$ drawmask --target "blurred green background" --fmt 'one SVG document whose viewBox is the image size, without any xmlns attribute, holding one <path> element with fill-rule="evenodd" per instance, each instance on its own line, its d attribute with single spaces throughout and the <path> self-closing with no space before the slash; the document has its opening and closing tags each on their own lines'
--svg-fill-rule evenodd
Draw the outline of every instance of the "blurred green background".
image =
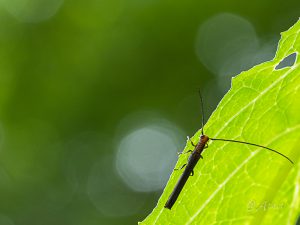
<svg viewBox="0 0 300 225">
<path fill-rule="evenodd" d="M 0 225 L 61 225 L 136 224 L 147 216 L 154 207 L 173 168 L 177 158 L 176 152 L 182 150 L 187 135 L 191 135 L 202 126 L 198 90 L 202 90 L 205 103 L 206 120 L 229 87 L 231 77 L 256 64 L 273 58 L 281 32 L 286 30 L 298 20 L 300 9 L 300 2 L 295 0 L 279 1 L 205 1 L 105 0 L 0 0 Z"/>
</svg>

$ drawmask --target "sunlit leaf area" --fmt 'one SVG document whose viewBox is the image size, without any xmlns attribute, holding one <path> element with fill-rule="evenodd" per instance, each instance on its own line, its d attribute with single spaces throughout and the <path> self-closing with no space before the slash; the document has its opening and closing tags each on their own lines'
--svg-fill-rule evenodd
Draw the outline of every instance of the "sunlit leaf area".
<svg viewBox="0 0 300 225">
<path fill-rule="evenodd" d="M 233 85 L 252 88 L 246 92 L 230 92 L 220 101 L 230 88 L 232 77 L 261 63 L 271 61 L 275 56 L 281 32 L 286 31 L 299 20 L 300 4 L 297 0 L 277 1 L 217 1 L 97 0 L 0 0 L 0 225 L 130 225 L 143 221 L 154 210 L 161 211 L 164 203 L 160 198 L 178 159 L 177 152 L 182 151 L 186 145 L 186 135 L 193 136 L 201 127 L 201 108 L 198 90 L 202 92 L 207 133 L 220 137 L 245 138 L 282 148 L 283 153 L 296 157 L 299 153 L 290 148 L 292 136 L 280 142 L 272 142 L 277 132 L 288 128 L 297 122 L 297 113 L 285 118 L 282 125 L 263 130 L 257 130 L 259 123 L 270 124 L 272 120 L 278 124 L 276 114 L 296 105 L 297 98 L 283 100 L 298 92 L 294 89 L 283 89 L 288 83 L 278 83 L 278 87 L 258 104 L 254 104 L 235 123 L 225 126 L 228 121 L 234 121 L 230 114 L 255 98 L 258 93 L 252 90 L 264 90 L 264 82 L 258 83 L 258 77 L 249 76 L 246 83 L 233 79 Z M 200 170 L 210 176 L 221 178 L 232 166 L 241 167 L 240 160 L 258 150 L 247 147 L 232 146 L 222 143 L 211 143 L 200 165 L 208 170 L 213 160 L 217 174 L 213 175 L 206 170 Z M 285 161 L 265 151 L 254 157 L 250 175 L 265 173 L 267 183 L 279 168 L 283 168 L 281 176 L 292 168 Z M 216 194 L 213 200 L 217 205 L 226 200 L 226 205 L 236 204 L 236 211 L 229 211 L 225 205 L 220 218 L 238 218 L 230 221 L 224 219 L 223 224 L 242 224 L 248 218 L 239 218 L 239 213 L 251 204 L 256 206 L 263 203 L 261 194 L 247 191 L 247 197 L 239 205 L 226 199 L 220 200 Z M 188 203 L 180 199 L 162 223 L 157 219 L 148 224 L 191 224 L 202 224 L 189 211 Z M 294 166 L 293 175 L 287 176 L 278 193 L 266 185 L 245 188 L 245 190 L 269 190 L 270 196 L 277 196 L 271 204 L 278 206 L 283 198 L 297 192 L 287 184 L 295 181 L 298 167 Z M 299 207 L 290 209 L 286 203 L 278 207 L 266 208 L 273 213 L 251 212 L 245 217 L 258 213 L 258 220 L 272 221 L 274 213 L 283 221 L 290 215 L 296 220 Z M 285 55 L 277 55 L 276 68 L 279 72 L 293 66 L 293 56 L 281 62 Z M 205 191 L 214 183 L 201 183 L 201 176 L 198 172 L 196 183 L 187 186 L 197 197 L 204 189 L 196 184 L 207 185 Z M 257 116 L 255 121 L 248 121 L 255 113 L 263 111 L 262 106 L 272 108 L 276 104 L 273 116 Z M 172 175 L 166 190 L 169 194 L 181 171 Z M 214 207 L 208 208 L 198 214 L 214 217 Z M 204 205 L 197 205 L 198 200 L 189 198 L 192 207 L 199 209 Z M 235 186 L 232 182 L 226 190 L 234 196 Z M 219 110 L 209 118 L 220 102 Z M 224 155 L 230 157 L 225 167 Z M 185 220 L 176 220 L 180 215 L 185 216 Z M 299 198 L 295 198 L 294 205 L 299 205 Z M 205 193 L 199 203 L 211 193 Z M 248 132 L 245 137 L 241 137 L 242 131 Z M 181 156 L 178 164 L 187 159 Z M 223 134 L 218 128 L 226 127 Z M 168 194 L 164 193 L 162 199 L 166 200 Z M 243 178 L 240 182 L 251 182 Z M 217 153 L 216 148 L 225 150 Z M 199 138 L 199 132 L 192 140 Z M 274 179 L 274 185 L 281 182 Z M 291 112 L 298 111 L 296 106 Z M 238 154 L 244 148 L 244 154 Z"/>
<path fill-rule="evenodd" d="M 282 33 L 275 58 L 271 61 L 263 63 L 243 72 L 232 80 L 232 87 L 222 100 L 203 129 L 212 140 L 202 155 L 206 159 L 194 168 L 194 175 L 187 183 L 176 204 L 171 210 L 163 208 L 166 200 L 179 178 L 178 170 L 175 170 L 157 206 L 153 212 L 142 224 L 220 224 L 224 225 L 235 224 L 276 225 L 295 224 L 300 212 L 300 153 L 298 149 L 300 137 L 300 118 L 299 114 L 300 106 L 300 71 L 298 55 L 300 48 L 300 20 L 287 31 Z M 214 137 L 219 137 L 239 141 L 246 141 L 252 143 L 259 143 L 272 149 L 267 149 L 257 146 L 218 140 Z M 192 139 L 188 141 L 184 153 L 193 148 L 192 143 L 199 143 L 200 130 Z M 178 168 L 186 163 L 187 158 L 182 155 L 176 166 Z"/>
</svg>

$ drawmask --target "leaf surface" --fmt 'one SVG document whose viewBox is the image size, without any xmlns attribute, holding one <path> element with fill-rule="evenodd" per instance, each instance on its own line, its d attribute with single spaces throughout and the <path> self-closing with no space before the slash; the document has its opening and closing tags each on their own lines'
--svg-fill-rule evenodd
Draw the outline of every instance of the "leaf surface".
<svg viewBox="0 0 300 225">
<path fill-rule="evenodd" d="M 150 215 L 140 224 L 145 225 L 159 224 L 163 225 L 174 224 L 216 224 L 220 225 L 235 224 L 276 224 L 280 225 L 289 224 L 295 224 L 300 212 L 300 108 L 300 79 L 299 56 L 292 66 L 281 68 L 280 64 L 285 58 L 294 53 L 298 54 L 300 50 L 300 20 L 287 31 L 282 33 L 275 58 L 271 61 L 260 64 L 232 79 L 232 87 L 222 100 L 204 127 L 205 133 L 209 137 L 239 140 L 263 145 L 277 150 L 293 160 L 294 165 L 284 158 L 270 151 L 264 149 L 242 144 L 217 141 L 209 141 L 209 147 L 203 151 L 203 159 L 199 161 L 196 167 L 194 176 L 189 178 L 172 210 L 165 209 L 164 205 L 172 191 L 182 171 L 174 171 L 156 207 Z M 180 155 L 176 168 L 186 163 L 188 155 Z M 199 141 L 200 131 L 198 131 L 192 139 L 195 143 Z M 193 149 L 192 144 L 188 142 L 184 151 Z"/>
</svg>

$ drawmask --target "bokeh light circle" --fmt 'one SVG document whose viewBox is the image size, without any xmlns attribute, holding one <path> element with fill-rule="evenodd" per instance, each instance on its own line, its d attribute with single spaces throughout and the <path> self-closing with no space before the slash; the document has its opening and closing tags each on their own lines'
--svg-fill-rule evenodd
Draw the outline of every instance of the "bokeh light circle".
<svg viewBox="0 0 300 225">
<path fill-rule="evenodd" d="M 244 70 L 249 68 L 249 64 L 253 55 L 258 48 L 259 43 L 254 26 L 248 21 L 240 16 L 228 13 L 221 13 L 205 21 L 199 28 L 196 40 L 196 53 L 199 59 L 210 71 L 218 76 L 218 84 L 223 88 L 228 89 L 230 82 L 230 78 Z"/>
<path fill-rule="evenodd" d="M 216 74 L 220 74 L 220 69 L 226 64 L 228 60 L 235 60 L 239 59 L 241 53 L 245 54 L 252 51 L 257 48 L 258 44 L 258 40 L 256 34 L 255 29 L 251 23 L 245 19 L 237 15 L 232 14 L 228 13 L 221 13 L 209 19 L 202 24 L 199 28 L 196 43 L 196 52 L 198 57 L 203 64 L 211 71 Z"/>
<path fill-rule="evenodd" d="M 203 65 L 214 74 L 217 75 L 217 85 L 223 90 L 228 90 L 230 86 L 231 78 L 241 72 L 249 69 L 255 65 L 273 58 L 275 54 L 277 40 L 274 40 L 274 37 L 262 39 L 258 37 L 255 28 L 251 22 L 241 16 L 229 13 L 222 13 L 210 18 L 200 25 L 196 39 L 196 43 L 195 47 L 197 56 Z"/>
<path fill-rule="evenodd" d="M 174 130 L 176 133 L 176 127 L 164 126 L 170 122 L 162 120 L 160 124 L 150 124 L 136 129 L 130 132 L 124 137 L 122 139 L 119 144 L 116 156 L 116 167 L 119 174 L 126 184 L 135 191 L 144 192 L 153 192 L 162 189 L 166 183 L 170 173 L 170 169 L 176 160 L 176 152 L 179 151 L 179 147 L 174 139 Z"/>
</svg>

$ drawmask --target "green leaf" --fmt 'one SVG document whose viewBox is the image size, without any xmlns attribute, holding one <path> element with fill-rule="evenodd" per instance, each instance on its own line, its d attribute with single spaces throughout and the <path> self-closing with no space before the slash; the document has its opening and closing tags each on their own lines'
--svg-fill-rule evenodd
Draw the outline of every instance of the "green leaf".
<svg viewBox="0 0 300 225">
<path fill-rule="evenodd" d="M 293 165 L 283 157 L 268 150 L 247 145 L 217 141 L 209 141 L 209 147 L 202 152 L 204 160 L 200 159 L 195 169 L 195 175 L 189 178 L 172 210 L 165 209 L 164 205 L 172 191 L 182 171 L 174 171 L 155 209 L 140 225 L 197 224 L 276 224 L 280 225 L 289 224 L 295 224 L 300 212 L 300 109 L 300 80 L 299 57 L 293 66 L 278 69 L 277 65 L 292 53 L 298 53 L 300 49 L 300 20 L 295 25 L 287 31 L 283 32 L 275 58 L 271 61 L 263 63 L 233 78 L 231 89 L 224 97 L 204 127 L 205 133 L 210 137 L 231 139 L 245 141 L 262 145 L 275 149 L 292 159 L 295 164 Z M 188 154 L 180 155 L 176 168 L 184 164 L 187 160 Z M 194 143 L 199 141 L 199 130 L 192 139 Z M 187 143 L 184 152 L 193 148 L 191 143 Z"/>
</svg>

